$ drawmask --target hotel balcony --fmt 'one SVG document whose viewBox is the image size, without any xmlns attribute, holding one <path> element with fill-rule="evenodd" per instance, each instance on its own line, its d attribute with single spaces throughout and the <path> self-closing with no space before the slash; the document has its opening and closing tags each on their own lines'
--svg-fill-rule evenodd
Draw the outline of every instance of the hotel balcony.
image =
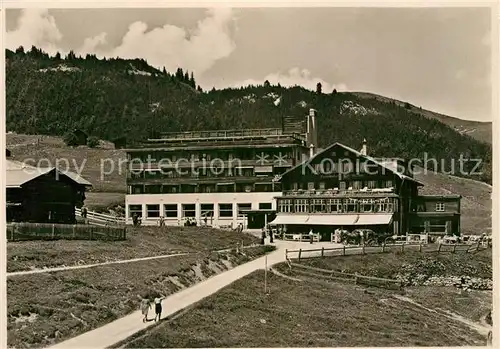
<svg viewBox="0 0 500 349">
<path fill-rule="evenodd" d="M 360 189 L 351 189 L 353 188 L 344 189 L 332 188 L 334 189 L 298 190 L 293 190 L 283 191 L 282 197 L 299 198 L 312 198 L 335 197 L 351 197 L 356 196 L 365 197 L 369 196 L 376 197 L 399 196 L 395 192 L 395 188 L 378 188 L 370 189 L 366 188 Z"/>
<path fill-rule="evenodd" d="M 218 145 L 223 146 L 232 145 L 236 147 L 239 145 L 244 147 L 253 146 L 265 146 L 271 144 L 289 143 L 293 145 L 297 142 L 302 142 L 306 140 L 305 135 L 298 133 L 288 133 L 284 132 L 280 129 L 249 129 L 247 130 L 231 130 L 209 131 L 196 131 L 168 133 L 164 134 L 159 138 L 153 139 L 149 139 L 145 142 L 134 145 L 134 150 L 145 150 L 153 148 L 172 147 L 181 146 L 198 147 L 202 146 L 201 150 L 208 145 L 212 148 L 217 148 Z"/>
</svg>

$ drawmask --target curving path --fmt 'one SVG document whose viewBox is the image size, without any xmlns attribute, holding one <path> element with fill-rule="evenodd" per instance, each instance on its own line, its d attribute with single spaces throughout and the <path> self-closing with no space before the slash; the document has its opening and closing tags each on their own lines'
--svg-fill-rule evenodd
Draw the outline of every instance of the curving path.
<svg viewBox="0 0 500 349">
<path fill-rule="evenodd" d="M 285 249 L 311 248 L 309 244 L 278 241 L 275 243 L 277 250 L 268 254 L 268 255 L 254 260 L 212 277 L 188 288 L 180 291 L 169 296 L 162 302 L 163 308 L 162 317 L 170 316 L 187 307 L 213 294 L 237 280 L 246 276 L 257 270 L 265 268 L 266 262 L 268 267 L 285 261 Z M 154 322 L 142 323 L 142 313 L 138 310 L 128 315 L 96 329 L 87 332 L 83 334 L 60 343 L 49 348 L 76 348 L 80 349 L 89 348 L 96 349 L 109 347 L 127 339 L 134 334 L 154 324 Z M 332 243 L 327 242 L 325 243 L 314 243 L 315 248 L 328 247 L 332 247 Z"/>
</svg>

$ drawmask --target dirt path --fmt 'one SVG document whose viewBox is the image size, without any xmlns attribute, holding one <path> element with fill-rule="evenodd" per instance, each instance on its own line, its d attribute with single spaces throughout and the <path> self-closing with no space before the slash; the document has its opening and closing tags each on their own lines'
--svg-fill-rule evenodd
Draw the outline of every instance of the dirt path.
<svg viewBox="0 0 500 349">
<path fill-rule="evenodd" d="M 90 268 L 95 267 L 108 265 L 130 263 L 156 259 L 160 259 L 180 256 L 190 254 L 188 253 L 175 253 L 177 254 L 172 254 L 156 256 L 130 259 L 105 262 L 93 264 L 89 264 L 72 266 L 38 269 L 26 271 L 13 272 L 7 273 L 7 277 L 35 274 L 71 270 Z"/>
</svg>

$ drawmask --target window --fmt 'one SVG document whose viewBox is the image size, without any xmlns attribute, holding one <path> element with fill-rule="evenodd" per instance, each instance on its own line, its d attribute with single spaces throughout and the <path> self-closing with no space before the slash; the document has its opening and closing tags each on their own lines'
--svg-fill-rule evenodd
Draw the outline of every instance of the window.
<svg viewBox="0 0 500 349">
<path fill-rule="evenodd" d="M 393 203 L 389 198 L 385 198 L 383 199 L 379 199 L 375 204 L 376 213 L 377 212 L 393 212 Z"/>
<path fill-rule="evenodd" d="M 295 212 L 298 213 L 303 213 L 307 212 L 307 200 L 305 199 L 296 199 L 295 202 Z"/>
<path fill-rule="evenodd" d="M 341 163 L 342 163 L 342 173 L 344 174 L 349 173 L 353 171 L 353 163 L 348 159 L 343 159 Z"/>
<path fill-rule="evenodd" d="M 377 182 L 373 180 L 369 181 L 367 181 L 367 186 L 370 190 L 371 189 L 377 188 Z"/>
<path fill-rule="evenodd" d="M 298 184 L 296 181 L 294 184 L 293 182 L 293 185 L 292 189 L 294 190 L 298 190 Z"/>
<path fill-rule="evenodd" d="M 177 218 L 178 216 L 178 208 L 177 204 L 165 204 L 164 207 L 164 216 L 167 218 Z"/>
<path fill-rule="evenodd" d="M 310 212 L 315 213 L 325 213 L 326 211 L 325 199 L 312 199 L 311 202 L 310 208 Z"/>
<path fill-rule="evenodd" d="M 272 184 L 262 183 L 256 183 L 255 186 L 255 191 L 258 192 L 271 192 L 273 191 L 272 186 Z"/>
<path fill-rule="evenodd" d="M 325 182 L 320 182 L 319 184 L 319 188 L 320 190 L 324 190 L 325 188 Z"/>
<path fill-rule="evenodd" d="M 183 204 L 182 207 L 182 217 L 185 218 L 187 217 L 192 218 L 196 217 L 196 213 L 195 204 Z"/>
<path fill-rule="evenodd" d="M 213 217 L 214 211 L 214 205 L 212 204 L 201 204 L 201 217 Z"/>
<path fill-rule="evenodd" d="M 131 193 L 134 194 L 140 194 L 144 193 L 144 186 L 142 185 L 132 185 L 131 188 Z"/>
<path fill-rule="evenodd" d="M 148 204 L 150 205 L 146 205 L 147 217 L 148 218 L 156 218 L 160 217 L 160 205 L 158 204 Z"/>
<path fill-rule="evenodd" d="M 342 211 L 342 200 L 340 199 L 329 199 L 329 204 L 328 202 L 329 208 L 329 212 L 336 213 L 341 213 Z"/>
<path fill-rule="evenodd" d="M 233 217 L 233 204 L 219 204 L 219 217 Z"/>
<path fill-rule="evenodd" d="M 340 191 L 341 190 L 345 190 L 346 188 L 346 183 L 345 181 L 341 181 L 339 184 Z"/>
<path fill-rule="evenodd" d="M 393 186 L 393 181 L 391 180 L 386 180 L 385 183 L 385 188 L 392 188 Z"/>
<path fill-rule="evenodd" d="M 313 182 L 308 182 L 308 190 L 314 190 L 315 188 L 315 183 Z"/>
<path fill-rule="evenodd" d="M 348 199 L 345 204 L 346 208 L 346 212 L 357 212 L 357 208 L 358 200 L 356 199 Z"/>
<path fill-rule="evenodd" d="M 148 170 L 144 171 L 144 178 L 149 179 L 159 178 L 161 176 L 161 172 L 156 170 Z"/>
<path fill-rule="evenodd" d="M 145 185 L 145 193 L 152 194 L 157 194 L 161 193 L 161 185 Z"/>
<path fill-rule="evenodd" d="M 251 209 L 251 203 L 241 203 L 237 204 L 237 211 L 238 217 L 241 217 L 245 215 L 244 211 L 250 211 Z"/>
<path fill-rule="evenodd" d="M 437 203 L 436 204 L 436 212 L 444 212 L 445 210 L 445 204 L 441 202 Z"/>
<path fill-rule="evenodd" d="M 279 212 L 281 212 L 288 213 L 293 212 L 293 207 L 292 200 L 290 199 L 279 199 L 278 202 L 278 206 Z"/>
<path fill-rule="evenodd" d="M 361 199 L 360 202 L 360 212 L 372 212 L 373 210 L 373 199 Z"/>
<path fill-rule="evenodd" d="M 259 210 L 268 210 L 272 209 L 272 203 L 259 203 Z"/>
<path fill-rule="evenodd" d="M 360 189 L 361 189 L 362 182 L 360 181 L 353 181 L 353 184 L 352 182 L 353 189 L 359 190 Z"/>
<path fill-rule="evenodd" d="M 143 215 L 142 209 L 142 205 L 129 205 L 129 216 L 132 217 L 133 217 L 135 213 L 138 217 L 142 217 Z"/>
</svg>

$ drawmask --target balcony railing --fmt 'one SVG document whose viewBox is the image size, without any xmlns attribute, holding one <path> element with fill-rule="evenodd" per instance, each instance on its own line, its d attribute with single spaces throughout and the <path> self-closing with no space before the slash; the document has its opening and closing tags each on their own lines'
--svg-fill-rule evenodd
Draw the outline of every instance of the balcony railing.
<svg viewBox="0 0 500 349">
<path fill-rule="evenodd" d="M 362 189 L 343 189 L 333 188 L 335 189 L 315 190 L 293 190 L 283 191 L 283 196 L 300 197 L 337 196 L 350 196 L 357 195 L 361 196 L 372 195 L 376 196 L 381 195 L 391 194 L 395 194 L 394 188 L 378 188 L 370 189 L 366 188 Z"/>
<path fill-rule="evenodd" d="M 265 129 L 256 129 L 234 130 L 221 130 L 199 131 L 175 132 L 163 133 L 161 139 L 164 140 L 187 139 L 193 139 L 202 138 L 206 139 L 215 138 L 247 137 L 258 136 L 277 136 L 283 134 L 282 130 L 278 128 L 269 128 Z"/>
</svg>

